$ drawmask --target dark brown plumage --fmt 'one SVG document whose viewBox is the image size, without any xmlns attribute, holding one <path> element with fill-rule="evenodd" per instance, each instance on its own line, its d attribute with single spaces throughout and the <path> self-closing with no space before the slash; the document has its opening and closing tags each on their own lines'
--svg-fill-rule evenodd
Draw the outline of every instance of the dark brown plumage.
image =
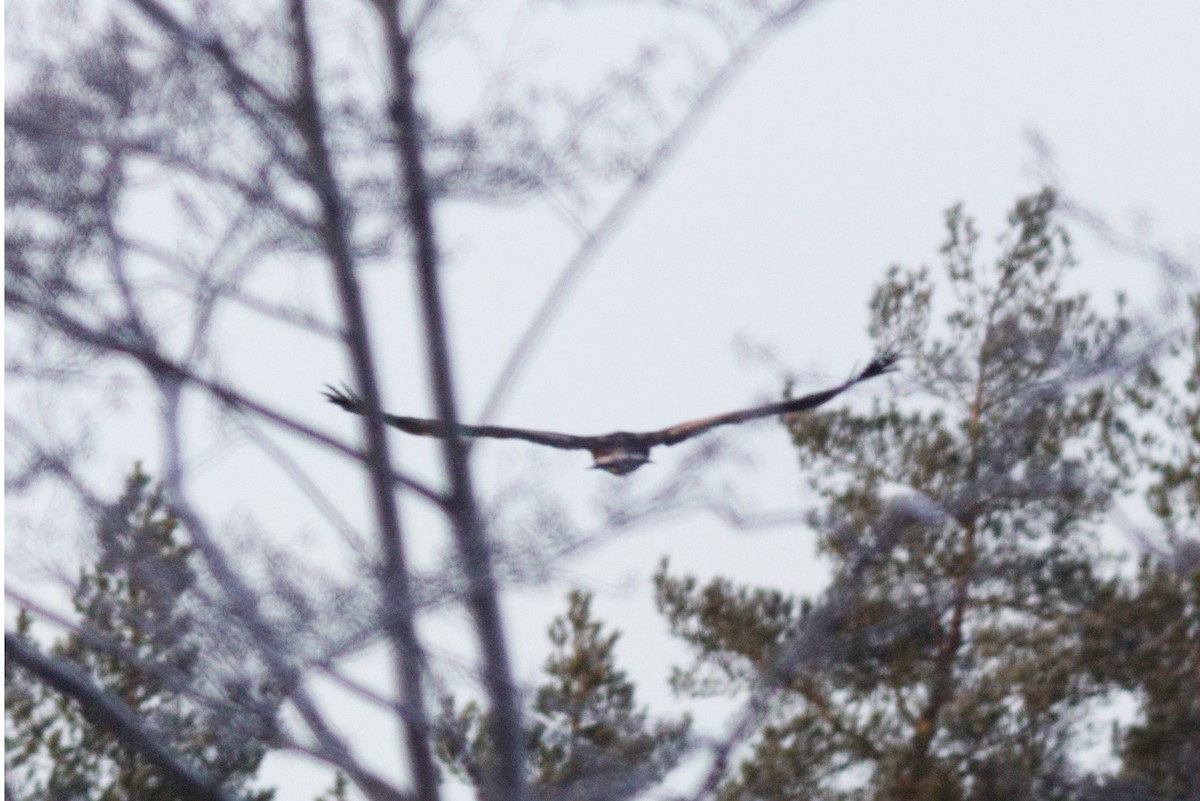
<svg viewBox="0 0 1200 801">
<path fill-rule="evenodd" d="M 672 446 L 720 426 L 739 423 L 763 417 L 799 412 L 818 407 L 855 385 L 893 370 L 900 356 L 896 351 L 886 350 L 881 352 L 860 372 L 839 386 L 801 397 L 682 423 L 662 430 L 646 432 L 619 432 L 590 436 L 488 425 L 476 426 L 461 424 L 453 428 L 459 436 L 473 438 L 518 439 L 560 449 L 581 449 L 591 452 L 596 468 L 618 475 L 628 474 L 649 461 L 649 451 L 656 445 Z M 438 437 L 450 437 L 451 427 L 440 421 L 386 414 L 382 417 L 386 424 L 410 434 Z M 364 414 L 362 402 L 347 386 L 340 389 L 329 386 L 323 395 L 331 402 L 352 413 Z"/>
</svg>

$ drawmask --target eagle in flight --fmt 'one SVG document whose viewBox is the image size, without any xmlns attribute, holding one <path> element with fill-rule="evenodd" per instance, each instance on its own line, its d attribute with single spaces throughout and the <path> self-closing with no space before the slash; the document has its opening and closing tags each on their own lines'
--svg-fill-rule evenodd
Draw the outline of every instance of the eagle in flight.
<svg viewBox="0 0 1200 801">
<path fill-rule="evenodd" d="M 719 426 L 739 423 L 763 417 L 800 412 L 818 407 L 857 384 L 894 370 L 900 354 L 893 350 L 880 351 L 863 370 L 836 387 L 796 398 L 682 423 L 661 430 L 645 432 L 617 432 L 590 436 L 488 425 L 478 426 L 460 424 L 452 427 L 441 421 L 388 414 L 381 416 L 386 424 L 410 434 L 445 438 L 454 433 L 466 438 L 518 439 L 555 448 L 587 450 L 592 454 L 595 468 L 617 475 L 625 475 L 648 463 L 650 450 L 657 445 L 671 446 L 697 436 Z M 365 414 L 364 402 L 347 387 L 337 388 L 328 385 L 324 396 L 331 402 L 352 413 Z"/>
</svg>

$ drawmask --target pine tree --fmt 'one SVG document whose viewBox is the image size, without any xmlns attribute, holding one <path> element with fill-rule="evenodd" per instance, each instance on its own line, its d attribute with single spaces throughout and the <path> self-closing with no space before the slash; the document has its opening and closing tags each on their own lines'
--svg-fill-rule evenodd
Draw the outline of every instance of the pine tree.
<svg viewBox="0 0 1200 801">
<path fill-rule="evenodd" d="M 1200 797 L 1200 566 L 1193 564 L 1186 570 L 1150 555 L 1142 557 L 1137 577 L 1100 600 L 1089 620 L 1090 669 L 1097 678 L 1134 693 L 1141 704 L 1137 721 L 1116 730 L 1115 744 L 1120 765 L 1115 776 L 1098 783 L 1095 797 L 1106 799 L 1153 799 L 1157 801 L 1191 801 Z"/>
<path fill-rule="evenodd" d="M 1200 352 L 1200 293 L 1195 293 L 1188 300 L 1192 324 L 1181 349 L 1189 364 L 1181 393 L 1166 393 L 1159 395 L 1159 415 L 1173 436 L 1161 449 L 1166 452 L 1149 458 L 1149 465 L 1155 479 L 1148 492 L 1150 509 L 1164 525 L 1172 545 L 1181 546 L 1187 552 L 1181 555 L 1188 561 L 1200 561 L 1200 482 Z"/>
<path fill-rule="evenodd" d="M 1069 294 L 1063 285 L 1074 264 L 1067 232 L 1055 221 L 1055 196 L 1047 190 L 1016 203 L 992 263 L 985 262 L 976 225 L 958 206 L 948 211 L 943 259 L 950 304 L 943 303 L 928 270 L 892 268 L 873 296 L 871 332 L 878 342 L 903 344 L 906 399 L 877 402 L 867 412 L 845 410 L 798 416 L 789 422 L 803 471 L 824 508 L 817 518 L 820 552 L 832 562 L 835 588 L 855 590 L 836 610 L 821 646 L 832 657 L 780 676 L 779 656 L 831 598 L 802 599 L 780 591 L 670 575 L 665 565 L 657 577 L 658 601 L 676 633 L 693 647 L 697 665 L 675 676 L 678 689 L 694 694 L 748 690 L 769 678 L 783 683 L 750 755 L 720 790 L 721 799 L 904 799 L 912 801 L 1055 799 L 1076 793 L 1071 754 L 1084 704 L 1112 686 L 1090 669 L 1083 635 L 1101 601 L 1117 592 L 1096 537 L 1109 502 L 1130 485 L 1143 443 L 1133 418 L 1149 405 L 1159 383 L 1152 369 L 1127 370 L 1134 332 L 1119 298 L 1114 314 L 1100 315 L 1084 293 Z M 885 530 L 886 513 L 898 496 L 919 499 L 930 511 Z M 863 561 L 873 547 L 882 557 Z"/>
<path fill-rule="evenodd" d="M 1092 650 L 1089 664 L 1097 677 L 1136 694 L 1141 704 L 1139 720 L 1117 731 L 1116 744 L 1121 766 L 1116 776 L 1096 789 L 1111 798 L 1147 798 L 1175 801 L 1200 798 L 1200 294 L 1191 298 L 1192 325 L 1185 355 L 1189 362 L 1182 393 L 1166 392 L 1158 396 L 1157 412 L 1171 438 L 1147 459 L 1153 480 L 1147 492 L 1150 508 L 1161 523 L 1162 534 L 1149 543 L 1134 580 L 1111 589 L 1089 619 L 1088 641 Z"/>
<path fill-rule="evenodd" d="M 547 681 L 538 689 L 530 714 L 527 754 L 530 786 L 538 799 L 628 799 L 658 781 L 675 763 L 685 747 L 689 724 L 686 718 L 677 722 L 650 724 L 646 710 L 637 708 L 634 684 L 616 666 L 614 652 L 619 632 L 606 633 L 601 624 L 592 618 L 590 593 L 571 591 L 566 614 L 555 619 L 548 632 L 554 649 L 545 666 Z M 484 798 L 488 797 L 486 785 L 492 750 L 488 741 L 487 717 L 472 701 L 458 711 L 452 698 L 444 699 L 437 750 L 441 761 L 457 776 L 472 783 Z"/>
<path fill-rule="evenodd" d="M 81 669 L 96 685 L 121 701 L 180 757 L 221 781 L 226 791 L 253 801 L 270 801 L 274 791 L 249 788 L 266 749 L 263 717 L 272 714 L 278 703 L 269 692 L 247 689 L 241 699 L 225 696 L 217 706 L 198 702 L 193 694 L 204 689 L 198 661 L 202 642 L 197 635 L 191 595 L 198 577 L 189 563 L 190 548 L 180 541 L 176 520 L 165 509 L 161 490 L 152 488 L 149 478 L 137 467 L 129 478 L 123 496 L 104 513 L 96 531 L 100 557 L 92 567 L 83 570 L 74 597 L 81 628 L 53 646 L 51 653 Z M 183 801 L 183 797 L 139 754 L 126 747 L 107 729 L 92 724 L 84 706 L 57 693 L 6 659 L 6 786 L 11 798 L 122 801 Z M 17 634 L 31 643 L 31 617 L 22 610 L 17 622 Z"/>
</svg>

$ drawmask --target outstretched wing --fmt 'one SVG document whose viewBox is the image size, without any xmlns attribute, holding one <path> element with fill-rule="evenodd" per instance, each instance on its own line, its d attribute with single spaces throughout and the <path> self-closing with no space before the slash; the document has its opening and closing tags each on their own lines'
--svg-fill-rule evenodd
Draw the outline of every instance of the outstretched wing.
<svg viewBox="0 0 1200 801">
<path fill-rule="evenodd" d="M 394 415 L 385 413 L 381 416 L 386 424 L 410 434 L 443 438 L 450 436 L 451 429 L 456 430 L 460 437 L 472 438 L 518 439 L 561 449 L 590 449 L 595 443 L 595 438 L 543 431 L 491 426 L 474 426 L 461 424 L 451 427 L 441 421 Z M 339 388 L 327 385 L 323 395 L 329 401 L 349 412 L 361 415 L 366 414 L 360 398 L 346 386 Z"/>
<path fill-rule="evenodd" d="M 788 400 L 683 423 L 663 430 L 639 435 L 652 444 L 673 445 L 708 431 L 715 427 L 743 422 L 763 417 L 798 412 L 818 407 L 857 384 L 894 370 L 901 353 L 894 350 L 883 350 L 878 353 L 866 368 L 841 385 L 824 391 Z"/>
</svg>

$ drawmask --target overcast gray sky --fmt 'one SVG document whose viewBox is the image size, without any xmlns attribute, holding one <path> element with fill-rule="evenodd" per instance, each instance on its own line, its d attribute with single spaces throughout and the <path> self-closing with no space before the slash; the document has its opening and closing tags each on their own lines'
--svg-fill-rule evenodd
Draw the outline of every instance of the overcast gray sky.
<svg viewBox="0 0 1200 801">
<path fill-rule="evenodd" d="M 944 208 L 961 199 L 991 239 L 1017 195 L 1038 189 L 1027 130 L 1046 137 L 1071 194 L 1125 226 L 1144 216 L 1154 239 L 1193 256 L 1200 250 L 1200 5 L 1190 0 L 972 3 L 920 0 L 903 3 L 827 0 L 785 32 L 725 95 L 620 233 L 604 249 L 538 349 L 496 422 L 588 433 L 652 428 L 778 396 L 782 373 L 739 353 L 738 339 L 767 345 L 800 379 L 800 391 L 840 380 L 869 356 L 866 299 L 889 264 L 936 264 Z M 652 612 L 648 579 L 663 554 L 679 569 L 802 590 L 819 589 L 825 573 L 812 557 L 812 536 L 800 525 L 745 532 L 697 515 L 628 535 L 571 563 L 561 586 L 508 601 L 519 677 L 532 681 L 547 652 L 543 629 L 572 582 L 598 591 L 598 615 L 625 631 L 619 654 L 660 712 L 671 711 L 663 686 L 669 664 L 680 652 L 663 642 L 664 627 Z M 543 206 L 482 212 L 452 205 L 439 217 L 447 247 L 446 283 L 462 404 L 467 417 L 481 410 L 503 360 L 575 244 L 569 231 Z M 339 354 L 266 336 L 249 338 L 223 358 L 231 372 L 253 376 L 257 392 L 286 393 L 298 415 L 354 437 L 357 424 L 319 399 L 320 385 L 347 375 Z M 221 450 L 196 476 L 197 491 L 222 520 L 250 511 L 266 529 L 287 535 L 314 525 L 312 512 L 248 448 Z M 514 441 L 480 445 L 475 470 L 486 496 L 517 474 L 580 507 L 614 481 L 653 483 L 680 455 L 662 448 L 653 455 L 660 462 L 622 480 L 588 469 L 587 454 L 543 451 Z M 422 415 L 430 410 L 406 274 L 375 272 L 368 281 L 390 408 Z M 736 442 L 755 458 L 734 473 L 735 486 L 765 511 L 803 509 L 806 499 L 784 430 L 773 422 L 736 432 Z M 1078 281 L 1102 294 L 1123 287 L 1146 305 L 1157 301 L 1157 276 L 1151 266 L 1124 259 L 1083 236 Z M 153 462 L 148 439 L 122 432 L 102 452 L 107 471 L 116 477 L 138 457 Z M 281 786 L 281 798 L 309 798 L 315 769 L 272 758 L 269 779 Z M 331 493 L 352 508 L 362 500 L 361 477 L 340 464 L 330 468 Z M 403 464 L 429 476 L 437 469 L 434 450 L 396 435 Z M 413 511 L 408 529 L 427 553 L 434 543 L 419 541 L 427 517 Z M 450 71 L 466 52 L 450 50 L 436 63 Z M 553 26 L 529 35 L 548 48 Z M 863 398 L 887 389 L 870 383 L 854 391 Z M 617 21 L 630 7 L 612 3 L 605 12 Z M 381 760 L 396 754 L 393 744 L 379 742 Z M 351 730 L 374 727 L 348 713 Z M 573 50 L 546 55 L 569 65 Z M 456 84 L 430 78 L 443 93 Z"/>
</svg>

